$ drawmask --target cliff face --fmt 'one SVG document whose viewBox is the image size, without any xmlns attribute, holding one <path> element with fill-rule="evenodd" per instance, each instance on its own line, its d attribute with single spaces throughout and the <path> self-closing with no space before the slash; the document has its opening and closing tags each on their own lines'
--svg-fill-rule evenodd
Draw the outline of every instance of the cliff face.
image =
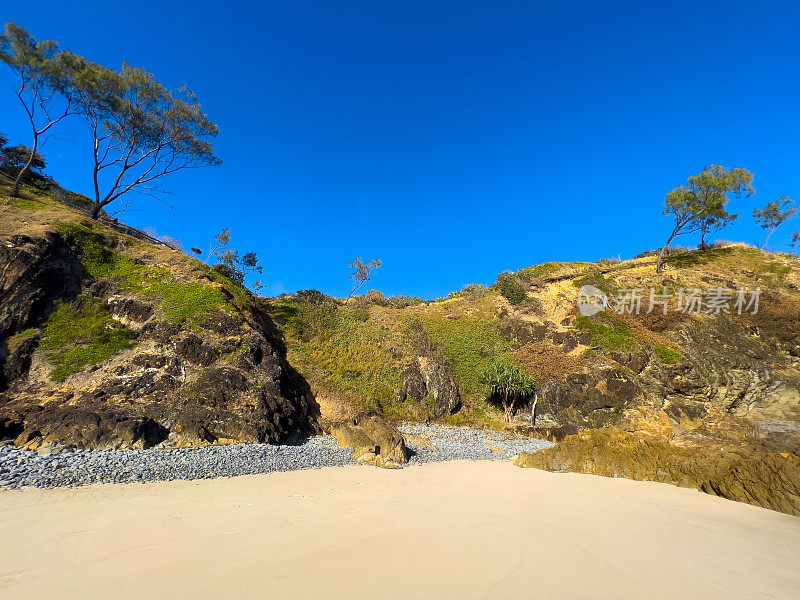
<svg viewBox="0 0 800 600">
<path fill-rule="evenodd" d="M 413 302 L 409 299 L 357 298 L 343 304 L 306 294 L 273 302 L 273 311 L 285 331 L 290 360 L 302 371 L 321 400 L 324 415 L 370 408 L 398 418 L 443 418 L 452 423 L 501 426 L 502 414 L 480 379 L 480 372 L 493 360 L 509 361 L 523 368 L 536 382 L 537 396 L 520 402 L 512 427 L 522 432 L 558 440 L 581 431 L 612 426 L 661 436 L 679 443 L 716 440 L 753 441 L 780 451 L 800 452 L 800 259 L 735 245 L 670 256 L 664 275 L 656 274 L 653 256 L 620 263 L 553 263 L 531 267 L 504 279 L 521 290 L 512 305 L 497 287 L 468 286 L 464 291 L 433 302 Z M 457 387 L 451 393 L 419 386 L 419 365 L 431 361 Z M 610 306 L 592 315 L 582 315 L 577 302 L 585 285 L 606 293 Z M 701 290 L 701 310 L 679 310 L 679 298 L 691 290 Z M 661 305 L 650 307 L 650 292 L 669 296 L 666 315 Z M 639 308 L 614 309 L 630 298 L 630 290 L 638 290 Z M 748 304 L 759 288 L 759 308 L 736 305 L 741 289 Z M 713 309 L 713 297 L 728 299 L 721 310 Z M 458 404 L 440 401 L 457 397 Z"/>
<path fill-rule="evenodd" d="M 46 444 L 89 448 L 140 448 L 226 442 L 288 442 L 316 428 L 316 406 L 305 380 L 289 365 L 281 336 L 258 298 L 199 262 L 168 248 L 139 240 L 92 221 L 43 194 L 31 197 L 22 201 L 0 200 L 0 436 L 35 449 Z"/>
</svg>

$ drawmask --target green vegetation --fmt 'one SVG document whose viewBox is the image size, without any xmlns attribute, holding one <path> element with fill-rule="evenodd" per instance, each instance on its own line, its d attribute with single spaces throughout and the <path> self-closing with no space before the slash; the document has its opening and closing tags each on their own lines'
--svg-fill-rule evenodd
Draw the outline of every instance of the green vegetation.
<svg viewBox="0 0 800 600">
<path fill-rule="evenodd" d="M 25 197 L 15 198 L 11 197 L 3 201 L 14 207 L 24 210 L 46 210 L 50 208 L 49 205 L 39 200 L 32 198 L 23 198 Z"/>
<path fill-rule="evenodd" d="M 480 376 L 483 383 L 490 387 L 493 393 L 500 397 L 504 410 L 504 417 L 507 424 L 514 415 L 516 399 L 528 397 L 534 393 L 534 385 L 531 378 L 517 366 L 505 361 L 494 360 L 482 370 Z"/>
<path fill-rule="evenodd" d="M 596 273 L 588 274 L 573 281 L 573 286 L 579 288 L 583 287 L 585 285 L 592 285 L 609 296 L 613 296 L 616 292 L 616 287 L 613 281 L 605 277 L 601 273 L 597 272 Z"/>
<path fill-rule="evenodd" d="M 57 229 L 62 232 L 78 247 L 80 260 L 88 275 L 93 279 L 106 278 L 119 280 L 122 290 L 150 299 L 160 299 L 162 308 L 168 320 L 178 327 L 189 321 L 199 322 L 204 320 L 212 311 L 220 308 L 235 312 L 222 291 L 207 283 L 176 281 L 174 275 L 166 268 L 140 265 L 112 251 L 108 246 L 116 241 L 99 234 L 88 227 L 80 225 L 63 223 L 55 225 Z M 221 275 L 215 274 L 215 279 L 230 281 Z M 231 285 L 232 291 L 246 293 L 242 290 L 237 290 L 237 286 Z"/>
<path fill-rule="evenodd" d="M 500 292 L 508 301 L 511 305 L 518 305 L 527 299 L 527 288 L 523 282 L 512 272 L 504 272 L 499 275 L 496 283 L 496 287 Z"/>
<path fill-rule="evenodd" d="M 593 346 L 606 350 L 633 350 L 636 346 L 636 341 L 630 334 L 629 329 L 622 324 L 615 321 L 611 316 L 604 313 L 599 313 L 592 317 L 580 316 L 576 322 L 576 326 L 580 329 L 587 330 L 593 335 L 592 340 Z"/>
<path fill-rule="evenodd" d="M 480 395 L 483 389 L 480 373 L 495 357 L 502 359 L 510 359 L 510 343 L 502 336 L 496 320 L 484 318 L 469 318 L 454 320 L 442 318 L 427 318 L 420 321 L 424 331 L 434 345 L 452 366 L 455 377 L 462 392 L 473 397 Z"/>
<path fill-rule="evenodd" d="M 723 228 L 736 219 L 736 215 L 729 214 L 725 208 L 733 195 L 752 195 L 755 191 L 752 186 L 753 176 L 747 169 L 741 168 L 730 169 L 715 165 L 709 165 L 699 175 L 688 177 L 688 184 L 675 188 L 667 194 L 664 204 L 664 214 L 673 216 L 675 223 L 673 230 L 664 246 L 660 251 L 657 263 L 657 272 L 662 273 L 664 255 L 671 242 L 678 236 L 697 232 L 701 233 L 701 248 L 705 248 L 708 235 Z"/>
<path fill-rule="evenodd" d="M 282 301 L 274 307 L 273 316 L 283 327 L 292 351 L 291 359 L 305 375 L 321 383 L 324 389 L 339 392 L 366 404 L 361 408 L 369 408 L 393 417 L 399 417 L 401 410 L 397 405 L 396 393 L 401 387 L 400 364 L 389 351 L 393 346 L 389 329 L 369 319 L 368 308 L 340 308 L 332 301 L 312 292 L 304 293 L 303 299 L 297 298 Z"/>
<path fill-rule="evenodd" d="M 75 305 L 63 304 L 52 314 L 45 325 L 40 348 L 48 352 L 48 358 L 55 368 L 50 374 L 51 379 L 58 382 L 64 381 L 68 376 L 82 371 L 86 366 L 98 364 L 110 358 L 118 352 L 133 345 L 133 333 L 112 319 L 101 300 L 82 295 Z"/>
<path fill-rule="evenodd" d="M 683 355 L 675 349 L 662 345 L 657 345 L 654 349 L 655 353 L 661 360 L 663 362 L 667 364 L 673 364 L 679 362 L 683 359 Z"/>
<path fill-rule="evenodd" d="M 773 233 L 784 223 L 797 214 L 798 210 L 794 205 L 794 201 L 787 196 L 782 196 L 778 201 L 768 203 L 764 209 L 755 209 L 753 213 L 754 218 L 761 228 L 768 232 L 765 240 L 762 249 L 766 249 L 769 240 Z"/>
</svg>

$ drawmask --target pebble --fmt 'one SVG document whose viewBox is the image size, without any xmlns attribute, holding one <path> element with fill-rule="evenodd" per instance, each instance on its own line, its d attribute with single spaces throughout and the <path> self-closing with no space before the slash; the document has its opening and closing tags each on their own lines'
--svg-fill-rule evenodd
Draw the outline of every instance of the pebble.
<svg viewBox="0 0 800 600">
<path fill-rule="evenodd" d="M 73 487 L 103 483 L 138 483 L 160 481 L 204 479 L 359 464 L 352 460 L 350 449 L 339 447 L 337 442 L 329 436 L 315 436 L 294 445 L 273 445 L 259 444 L 212 446 L 197 448 L 133 450 L 77 450 L 45 455 L 8 445 L 0 446 L 0 489 L 17 489 L 28 486 L 39 488 Z M 544 440 L 516 438 L 500 433 L 468 428 L 433 425 L 407 425 L 399 427 L 404 434 L 427 437 L 437 447 L 434 452 L 409 443 L 410 465 L 453 460 L 506 460 L 523 452 L 534 452 L 554 445 Z M 492 452 L 491 448 L 503 450 L 502 454 Z"/>
</svg>

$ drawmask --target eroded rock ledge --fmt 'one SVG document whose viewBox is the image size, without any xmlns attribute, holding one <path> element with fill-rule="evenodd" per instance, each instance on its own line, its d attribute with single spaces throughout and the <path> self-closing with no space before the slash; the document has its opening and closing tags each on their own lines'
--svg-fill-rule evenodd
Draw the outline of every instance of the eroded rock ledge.
<svg viewBox="0 0 800 600">
<path fill-rule="evenodd" d="M 667 483 L 697 489 L 710 494 L 800 516 L 800 458 L 793 453 L 772 451 L 769 447 L 750 444 L 701 442 L 688 445 L 679 445 L 658 437 L 625 432 L 617 428 L 607 428 L 587 431 L 568 437 L 554 447 L 539 452 L 522 454 L 514 462 L 517 466 L 537 468 L 554 472 L 575 472 Z"/>
</svg>

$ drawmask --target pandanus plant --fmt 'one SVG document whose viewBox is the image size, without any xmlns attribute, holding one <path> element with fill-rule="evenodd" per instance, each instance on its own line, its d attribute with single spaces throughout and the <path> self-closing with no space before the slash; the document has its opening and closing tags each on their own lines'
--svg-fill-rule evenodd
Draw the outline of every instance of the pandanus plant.
<svg viewBox="0 0 800 600">
<path fill-rule="evenodd" d="M 494 361 L 481 374 L 482 381 L 491 388 L 493 394 L 500 398 L 503 406 L 505 422 L 509 423 L 515 412 L 515 405 L 517 401 L 531 396 L 535 391 L 535 387 L 531 378 L 523 371 L 515 365 L 499 361 Z"/>
</svg>

